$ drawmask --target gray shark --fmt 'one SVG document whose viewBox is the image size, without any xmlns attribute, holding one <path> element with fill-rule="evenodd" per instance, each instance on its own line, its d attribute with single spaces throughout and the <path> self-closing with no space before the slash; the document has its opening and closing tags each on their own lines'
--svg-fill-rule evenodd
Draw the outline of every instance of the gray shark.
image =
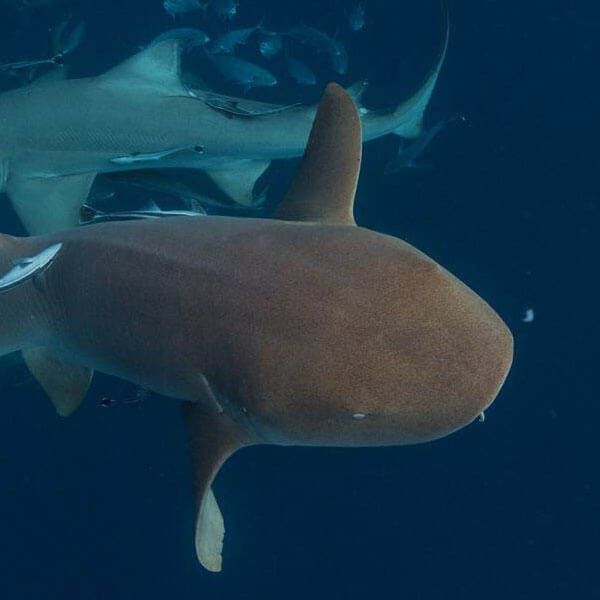
<svg viewBox="0 0 600 600">
<path fill-rule="evenodd" d="M 273 220 L 211 216 L 106 223 L 29 238 L 0 237 L 0 274 L 5 273 L 23 256 L 35 261 L 57 243 L 62 247 L 47 269 L 0 294 L 0 354 L 29 348 L 60 411 L 70 413 L 86 393 L 89 367 L 133 381 L 144 389 L 182 400 L 192 460 L 196 510 L 196 552 L 201 563 L 212 572 L 221 570 L 224 521 L 211 487 L 220 466 L 238 449 L 252 444 L 370 446 L 422 443 L 442 437 L 470 423 L 491 404 L 504 381 L 513 359 L 512 334 L 488 304 L 433 260 L 403 241 L 356 226 L 352 212 L 362 152 L 360 119 L 353 101 L 337 84 L 330 84 L 321 102 L 301 165 Z M 54 354 L 82 367 L 55 366 Z"/>
<path fill-rule="evenodd" d="M 274 107 L 268 104 L 219 96 L 210 91 L 185 87 L 181 77 L 179 39 L 167 39 L 142 51 L 106 73 L 93 78 L 42 81 L 0 94 L 0 190 L 7 193 L 17 213 L 29 234 L 46 233 L 77 224 L 79 211 L 97 174 L 161 168 L 203 169 L 227 195 L 242 205 L 252 204 L 251 190 L 272 159 L 302 156 L 316 109 L 312 106 Z M 360 109 L 365 141 L 391 133 L 406 137 L 419 136 L 424 114 L 446 54 L 448 31 L 447 25 L 437 61 L 417 91 L 393 110 L 383 111 Z"/>
</svg>

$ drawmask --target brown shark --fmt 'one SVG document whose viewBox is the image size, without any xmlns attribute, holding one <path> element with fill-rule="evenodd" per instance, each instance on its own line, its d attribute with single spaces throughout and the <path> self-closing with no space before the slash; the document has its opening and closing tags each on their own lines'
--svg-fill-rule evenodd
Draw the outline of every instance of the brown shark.
<svg viewBox="0 0 600 600">
<path fill-rule="evenodd" d="M 100 224 L 33 238 L 0 237 L 0 273 L 9 272 L 14 264 L 26 264 L 27 279 L 0 293 L 0 353 L 43 346 L 68 361 L 128 379 L 150 390 L 182 400 L 191 449 L 197 509 L 196 548 L 200 562 L 211 571 L 220 571 L 224 525 L 210 485 L 222 464 L 236 449 L 253 444 L 364 446 L 420 443 L 442 437 L 473 421 L 494 400 L 512 362 L 512 335 L 497 314 L 475 293 L 431 259 L 404 241 L 355 226 L 353 204 L 361 156 L 361 124 L 353 101 L 338 85 L 330 84 L 321 102 L 300 169 L 273 219 L 211 217 Z M 46 384 L 62 412 L 69 412 L 85 392 L 87 368 L 69 373 L 61 361 L 59 370 L 48 364 Z M 56 244 L 62 244 L 50 264 L 41 264 L 37 275 L 34 257 Z"/>
</svg>

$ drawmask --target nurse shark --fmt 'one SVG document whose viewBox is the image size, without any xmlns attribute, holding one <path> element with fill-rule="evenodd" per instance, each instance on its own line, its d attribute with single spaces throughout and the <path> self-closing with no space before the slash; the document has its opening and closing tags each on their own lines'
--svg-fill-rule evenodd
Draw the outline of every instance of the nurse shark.
<svg viewBox="0 0 600 600">
<path fill-rule="evenodd" d="M 145 389 L 182 400 L 191 456 L 196 507 L 195 544 L 199 562 L 211 571 L 221 571 L 224 522 L 211 486 L 220 466 L 238 449 L 255 444 L 330 446 L 373 446 L 422 443 L 445 436 L 470 423 L 487 408 L 499 392 L 512 363 L 513 343 L 510 331 L 489 305 L 433 260 L 404 241 L 357 226 L 352 213 L 362 151 L 360 118 L 352 98 L 337 84 L 329 84 L 321 101 L 302 162 L 273 219 L 209 216 L 106 223 L 28 238 L 0 237 L 0 354 L 29 348 L 60 413 L 71 413 L 85 396 L 91 368 L 130 380 Z M 65 360 L 55 365 L 55 355 Z"/>
<path fill-rule="evenodd" d="M 179 39 L 166 39 L 145 49 L 102 75 L 90 78 L 62 80 L 52 73 L 27 86 L 0 94 L 0 191 L 6 192 L 25 228 L 32 235 L 51 232 L 78 224 L 79 207 L 84 204 L 96 176 L 101 173 L 122 174 L 140 184 L 149 169 L 178 168 L 202 169 L 229 198 L 242 205 L 251 205 L 253 185 L 273 159 L 298 157 L 302 155 L 316 111 L 314 106 L 280 106 L 220 95 L 205 89 L 192 89 L 183 82 L 181 73 Z M 369 140 L 392 133 L 405 137 L 417 137 L 421 130 L 422 120 L 445 57 L 448 40 L 448 22 L 446 17 L 444 33 L 436 61 L 415 93 L 395 108 L 383 111 L 361 110 L 364 138 Z"/>
</svg>

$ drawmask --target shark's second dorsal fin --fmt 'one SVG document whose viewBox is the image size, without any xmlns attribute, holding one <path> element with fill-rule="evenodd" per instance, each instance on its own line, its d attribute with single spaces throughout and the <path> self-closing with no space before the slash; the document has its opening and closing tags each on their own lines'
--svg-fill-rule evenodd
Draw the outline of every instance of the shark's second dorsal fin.
<svg viewBox="0 0 600 600">
<path fill-rule="evenodd" d="M 278 219 L 294 221 L 311 221 L 330 224 L 355 225 L 353 214 L 354 200 L 361 162 L 362 138 L 360 118 L 353 100 L 345 90 L 334 82 L 327 86 L 319 105 L 304 155 L 299 168 L 281 204 L 273 216 Z"/>
<path fill-rule="evenodd" d="M 179 42 L 175 39 L 168 39 L 158 44 L 146 48 L 98 77 L 97 81 L 102 85 L 118 87 L 123 86 L 129 87 L 134 84 L 138 87 L 149 88 L 166 95 L 187 95 L 186 91 L 181 79 L 180 56 Z"/>
</svg>

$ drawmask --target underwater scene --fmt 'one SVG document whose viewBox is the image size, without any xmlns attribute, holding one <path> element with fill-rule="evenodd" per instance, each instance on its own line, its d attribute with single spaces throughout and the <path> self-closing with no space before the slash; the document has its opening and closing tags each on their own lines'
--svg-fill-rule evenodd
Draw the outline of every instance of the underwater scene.
<svg viewBox="0 0 600 600">
<path fill-rule="evenodd" d="M 554 600 L 599 598 L 600 493 L 597 378 L 599 221 L 600 207 L 598 128 L 600 9 L 595 3 L 405 0 L 0 0 L 0 394 L 4 405 L 0 426 L 2 545 L 0 597 L 7 600 L 172 598 L 259 599 Z"/>
</svg>

